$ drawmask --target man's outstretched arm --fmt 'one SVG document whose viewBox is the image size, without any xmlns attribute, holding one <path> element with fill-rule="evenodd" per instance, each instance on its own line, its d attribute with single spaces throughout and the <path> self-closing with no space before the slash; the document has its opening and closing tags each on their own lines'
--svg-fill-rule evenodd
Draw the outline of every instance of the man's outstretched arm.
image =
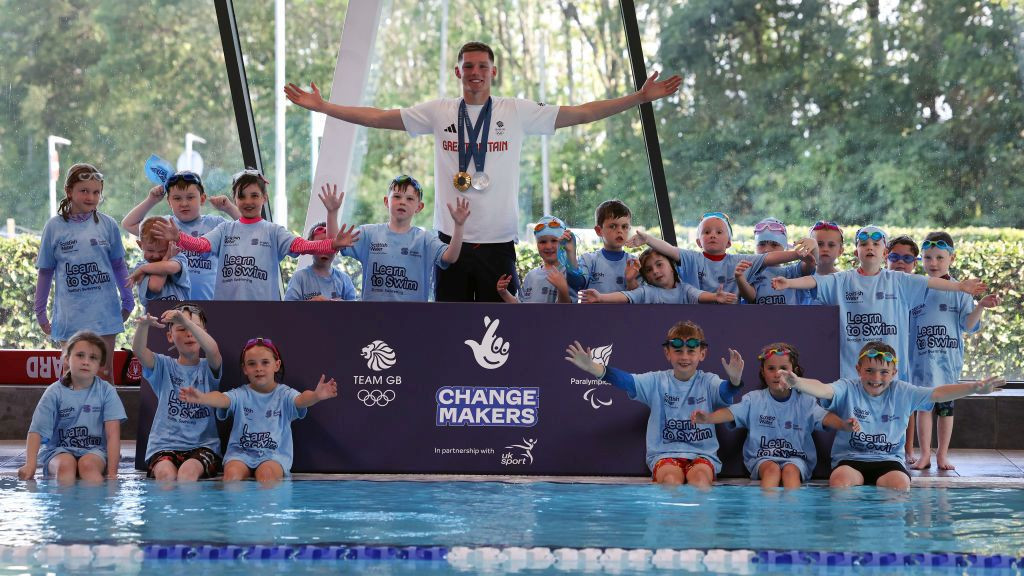
<svg viewBox="0 0 1024 576">
<path fill-rule="evenodd" d="M 377 128 L 405 131 L 405 126 L 399 109 L 390 109 L 386 110 L 372 107 L 366 107 L 346 106 L 329 102 L 323 99 L 318 88 L 315 83 L 311 83 L 311 92 L 307 92 L 293 84 L 289 84 L 284 88 L 287 98 L 292 102 L 309 110 L 323 113 L 343 121 L 372 128 Z"/>
<path fill-rule="evenodd" d="M 611 99 L 595 101 L 580 105 L 560 106 L 555 123 L 555 128 L 560 128 L 597 121 L 619 113 L 630 108 L 665 97 L 678 91 L 681 84 L 681 77 L 677 75 L 663 81 L 657 81 L 659 73 L 655 71 L 646 81 L 640 90 L 629 95 Z"/>
</svg>

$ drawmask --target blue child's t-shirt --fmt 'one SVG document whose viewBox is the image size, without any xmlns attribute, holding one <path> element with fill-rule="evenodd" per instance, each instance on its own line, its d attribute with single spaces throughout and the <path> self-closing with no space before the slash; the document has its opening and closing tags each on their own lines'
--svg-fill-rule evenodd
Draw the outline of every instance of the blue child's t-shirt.
<svg viewBox="0 0 1024 576">
<path fill-rule="evenodd" d="M 219 258 L 219 268 L 215 291 L 215 300 L 250 300 L 277 301 L 281 300 L 280 262 L 287 256 L 298 256 L 290 251 L 296 236 L 278 224 L 264 220 L 256 222 L 226 221 L 203 236 L 211 243 L 211 253 Z"/>
<path fill-rule="evenodd" d="M 174 359 L 164 355 L 154 354 L 154 365 L 152 369 L 144 368 L 142 374 L 157 396 L 157 405 L 150 431 L 145 457 L 146 463 L 159 451 L 186 451 L 203 447 L 219 453 L 220 444 L 213 407 L 181 401 L 178 393 L 183 387 L 192 387 L 202 393 L 218 390 L 221 373 L 215 374 L 211 371 L 207 359 L 203 357 L 196 366 L 181 365 Z"/>
<path fill-rule="evenodd" d="M 200 253 L 183 250 L 180 254 L 184 256 L 189 275 L 191 285 L 190 300 L 213 300 L 217 278 L 219 259 L 217 255 L 212 253 Z M 204 214 L 191 221 L 186 223 L 174 216 L 170 217 L 179 230 L 187 235 L 194 237 L 202 236 L 228 220 L 218 215 Z"/>
<path fill-rule="evenodd" d="M 924 303 L 912 308 L 910 318 L 910 348 L 911 382 L 918 386 L 932 387 L 958 382 L 964 362 L 964 335 L 976 332 L 982 326 L 980 321 L 973 326 L 966 326 L 968 317 L 975 308 L 974 299 L 966 293 L 941 291 L 928 289 Z"/>
<path fill-rule="evenodd" d="M 831 453 L 833 469 L 841 460 L 903 462 L 903 454 L 908 418 L 913 410 L 930 410 L 932 405 L 931 396 L 933 389 L 915 386 L 897 379 L 879 396 L 871 396 L 865 390 L 859 378 L 843 378 L 831 384 L 835 396 L 829 400 L 821 400 L 821 405 L 844 419 L 855 417 L 860 421 L 861 432 L 837 431 Z"/>
<path fill-rule="evenodd" d="M 301 392 L 283 384 L 278 384 L 273 391 L 265 394 L 257 392 L 246 384 L 225 393 L 231 399 L 229 408 L 216 410 L 217 417 L 222 420 L 233 415 L 233 421 L 223 462 L 238 460 L 250 468 L 256 468 L 263 462 L 272 460 L 280 464 L 287 475 L 290 471 L 293 459 L 293 447 L 291 421 L 305 417 L 309 410 L 296 408 L 295 401 Z"/>
<path fill-rule="evenodd" d="M 649 284 L 643 283 L 635 289 L 622 292 L 631 304 L 697 304 L 702 291 L 691 285 L 683 282 L 677 282 L 675 287 L 667 289 Z"/>
<path fill-rule="evenodd" d="M 746 274 L 746 279 L 756 291 L 756 300 L 751 304 L 770 305 L 796 305 L 801 303 L 801 291 L 792 288 L 788 288 L 780 291 L 772 288 L 771 282 L 774 277 L 783 277 L 791 279 L 801 277 L 805 275 L 801 269 L 803 265 L 800 261 L 782 266 L 764 266 L 757 268 L 753 267 L 749 268 Z"/>
<path fill-rule="evenodd" d="M 549 281 L 546 269 L 543 266 L 530 270 L 522 281 L 517 297 L 520 303 L 556 303 L 558 297 L 557 288 Z M 559 264 L 558 269 L 566 278 L 570 302 L 578 303 L 578 291 L 583 285 L 583 276 L 567 275 L 565 266 Z"/>
<path fill-rule="evenodd" d="M 759 468 L 764 461 L 776 462 L 781 468 L 787 464 L 796 466 L 803 480 L 809 479 L 817 461 L 816 449 L 811 432 L 822 427 L 822 423 L 827 413 L 812 396 L 793 391 L 786 400 L 778 400 L 765 388 L 746 393 L 739 403 L 728 407 L 733 414 L 736 426 L 748 429 L 748 434 L 743 447 L 744 464 L 750 472 L 752 479 L 759 479 Z"/>
<path fill-rule="evenodd" d="M 584 254 L 578 258 L 579 269 L 585 280 L 584 288 L 594 289 L 600 293 L 608 293 L 627 290 L 625 277 L 627 265 L 630 261 L 635 261 L 637 257 L 622 251 L 614 252 L 602 249 Z"/>
<path fill-rule="evenodd" d="M 735 281 L 735 268 L 742 260 L 749 260 L 752 264 L 751 269 L 763 267 L 764 254 L 727 254 L 720 260 L 713 260 L 705 256 L 703 252 L 686 249 L 679 249 L 679 263 L 677 267 L 681 280 L 702 290 L 714 293 L 722 285 L 724 291 L 738 294 L 738 288 Z"/>
<path fill-rule="evenodd" d="M 54 341 L 63 342 L 80 330 L 90 330 L 102 335 L 111 335 L 123 332 L 124 328 L 121 312 L 121 303 L 111 261 L 125 258 L 125 253 L 117 223 L 106 214 L 98 213 L 99 223 L 95 222 L 91 216 L 82 221 L 69 220 L 65 222 L 61 216 L 52 217 L 44 227 L 37 260 L 38 269 L 54 269 L 54 294 L 50 336 Z"/>
<path fill-rule="evenodd" d="M 449 246 L 436 235 L 416 226 L 403 233 L 394 232 L 385 224 L 366 224 L 359 227 L 360 235 L 353 246 L 344 248 L 341 253 L 346 256 L 354 258 L 362 264 L 362 301 L 404 301 L 427 302 L 432 294 L 433 275 L 435 266 L 446 270 L 449 264 L 443 260 L 442 256 Z"/>
<path fill-rule="evenodd" d="M 178 273 L 167 276 L 163 288 L 156 293 L 149 290 L 151 275 L 146 274 L 137 286 L 139 301 L 141 306 L 144 310 L 150 301 L 168 300 L 173 301 L 183 301 L 192 299 L 191 294 L 191 284 L 190 277 L 187 267 L 187 259 L 183 253 L 179 253 L 172 259 L 180 264 L 181 268 Z M 146 264 L 148 262 L 142 262 L 136 269 Z"/>
<path fill-rule="evenodd" d="M 332 266 L 328 277 L 323 277 L 316 273 L 312 266 L 308 266 L 295 272 L 289 281 L 285 296 L 285 301 L 303 301 L 310 300 L 318 296 L 322 296 L 330 300 L 340 300 L 351 301 L 357 299 L 354 284 L 349 275 Z"/>
<path fill-rule="evenodd" d="M 44 474 L 48 474 L 48 466 L 53 457 L 61 453 L 71 453 L 77 460 L 88 453 L 95 454 L 107 462 L 107 440 L 105 432 L 105 421 L 126 421 L 127 415 L 113 385 L 95 376 L 93 382 L 88 388 L 73 390 L 59 381 L 48 386 L 36 407 L 28 430 L 41 436 L 41 451 L 39 457 Z"/>
</svg>

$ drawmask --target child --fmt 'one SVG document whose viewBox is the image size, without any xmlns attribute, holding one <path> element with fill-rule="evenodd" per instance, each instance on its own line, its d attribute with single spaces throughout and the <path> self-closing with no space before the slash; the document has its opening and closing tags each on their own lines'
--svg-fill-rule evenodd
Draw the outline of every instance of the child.
<svg viewBox="0 0 1024 576">
<path fill-rule="evenodd" d="M 348 274 L 334 267 L 335 254 L 319 254 L 314 256 L 312 264 L 295 272 L 289 282 L 285 295 L 285 300 L 292 301 L 352 301 L 357 299 L 353 282 Z M 306 239 L 314 241 L 322 240 L 327 238 L 326 221 L 313 225 Z"/>
<path fill-rule="evenodd" d="M 844 252 L 844 238 L 842 229 L 833 221 L 819 220 L 810 228 L 809 237 L 816 242 L 818 248 L 815 274 L 823 276 L 833 274 L 839 271 L 835 264 Z M 822 305 L 817 298 L 817 289 L 799 290 L 800 305 Z"/>
<path fill-rule="evenodd" d="M 579 259 L 580 272 L 585 278 L 585 288 L 595 290 L 600 293 L 609 293 L 636 289 L 639 285 L 637 279 L 639 268 L 636 257 L 623 251 L 623 246 L 628 242 L 631 223 L 631 211 L 624 203 L 617 199 L 603 202 L 597 207 L 595 216 L 596 220 L 595 232 L 602 239 L 603 245 L 601 250 L 582 255 Z"/>
<path fill-rule="evenodd" d="M 976 304 L 967 294 L 927 290 L 923 305 L 914 307 L 910 316 L 910 360 L 912 377 L 911 382 L 918 386 L 932 387 L 942 382 L 955 382 L 959 380 L 963 364 L 963 348 L 964 336 L 980 330 L 983 310 L 1000 305 L 1000 298 L 996 295 L 987 295 Z M 930 232 L 922 243 L 924 268 L 928 276 L 950 279 L 949 270 L 956 257 L 952 238 L 947 232 Z M 937 418 L 938 448 L 935 456 L 939 470 L 952 470 L 956 467 L 948 460 L 948 449 L 953 427 L 953 402 L 936 402 L 934 409 Z M 917 425 L 921 456 L 913 467 L 917 469 L 930 469 L 932 426 L 931 413 L 921 412 L 918 416 Z"/>
<path fill-rule="evenodd" d="M 671 370 L 634 374 L 600 364 L 592 359 L 590 349 L 586 349 L 577 341 L 568 347 L 566 360 L 594 376 L 625 390 L 631 398 L 647 404 L 650 409 L 646 434 L 647 462 L 655 482 L 666 484 L 689 483 L 702 488 L 710 487 L 722 466 L 717 454 L 719 446 L 714 426 L 696 426 L 689 417 L 694 409 L 711 410 L 731 404 L 735 394 L 742 385 L 743 360 L 736 350 L 729 349 L 729 361 L 721 360 L 729 380 L 722 380 L 712 374 L 698 370 L 698 366 L 706 357 L 708 346 L 702 329 L 692 322 L 684 321 L 676 324 L 670 329 L 663 345 L 665 357 L 671 365 Z"/>
<path fill-rule="evenodd" d="M 887 243 L 887 266 L 889 270 L 904 272 L 910 274 L 916 274 L 917 270 L 917 263 L 920 259 L 918 246 L 913 239 L 906 235 L 902 235 L 894 238 Z"/>
<path fill-rule="evenodd" d="M 26 443 L 26 464 L 17 470 L 19 479 L 28 480 L 33 479 L 39 456 L 45 477 L 55 477 L 60 485 L 72 484 L 78 476 L 87 482 L 98 483 L 104 479 L 104 469 L 108 479 L 116 479 L 120 455 L 120 427 L 126 416 L 123 405 L 112 385 L 98 377 L 98 371 L 106 362 L 108 354 L 105 340 L 93 332 L 79 331 L 68 339 L 63 352 L 63 360 L 66 370 L 59 380 L 47 387 L 34 411 Z"/>
<path fill-rule="evenodd" d="M 203 392 L 191 387 L 182 388 L 180 396 L 184 401 L 202 404 L 217 408 L 217 417 L 223 420 L 234 414 L 233 422 L 224 459 L 224 482 L 244 480 L 251 477 L 264 484 L 279 481 L 290 471 L 293 455 L 291 421 L 305 417 L 309 407 L 321 401 L 337 396 L 337 384 L 333 378 L 326 382 L 322 374 L 315 389 L 301 392 L 277 382 L 278 374 L 285 374 L 280 352 L 270 339 L 256 338 L 248 341 L 243 349 L 240 360 L 243 373 L 249 383 L 223 393 L 216 391 Z"/>
<path fill-rule="evenodd" d="M 458 198 L 456 207 L 447 206 L 454 225 L 451 242 L 447 245 L 435 235 L 412 225 L 412 218 L 423 209 L 422 188 L 418 181 L 408 175 L 400 175 L 392 181 L 384 198 L 389 215 L 388 222 L 381 224 L 365 224 L 359 227 L 359 239 L 341 253 L 362 263 L 362 301 L 403 301 L 426 302 L 431 296 L 435 266 L 442 269 L 458 260 L 462 246 L 462 236 L 464 225 L 470 214 L 468 199 Z M 331 234 L 333 218 L 328 214 L 328 234 Z"/>
<path fill-rule="evenodd" d="M 736 294 L 738 289 L 735 283 L 735 267 L 743 260 L 749 260 L 753 268 L 759 269 L 763 266 L 773 266 L 801 258 L 807 254 L 809 247 L 799 244 L 793 252 L 787 250 L 762 254 L 727 254 L 726 250 L 731 246 L 732 229 L 731 222 L 726 214 L 719 212 L 709 212 L 704 214 L 698 226 L 697 244 L 704 251 L 700 252 L 676 247 L 660 239 L 639 230 L 629 244 L 636 246 L 646 244 L 668 257 L 678 267 L 681 280 L 704 291 L 715 292 L 721 286 L 724 291 Z"/>
<path fill-rule="evenodd" d="M 800 303 L 798 291 L 790 289 L 780 292 L 772 289 L 770 282 L 772 277 L 779 276 L 795 278 L 812 274 L 815 270 L 817 247 L 815 241 L 809 238 L 799 243 L 807 253 L 801 261 L 784 266 L 770 266 L 754 267 L 750 261 L 741 261 L 737 266 L 734 273 L 739 293 L 748 303 L 776 305 L 781 304 L 795 305 Z M 785 250 L 788 245 L 788 232 L 784 223 L 774 218 L 766 218 L 757 223 L 754 228 L 757 254 L 766 254 Z"/>
<path fill-rule="evenodd" d="M 176 240 L 182 249 L 204 254 L 211 253 L 220 258 L 214 296 L 217 300 L 281 300 L 279 263 L 284 257 L 302 254 L 330 254 L 342 247 L 350 246 L 358 237 L 358 232 L 343 227 L 332 239 L 313 242 L 295 236 L 282 226 L 262 219 L 262 209 L 268 199 L 266 186 L 267 181 L 258 170 L 245 170 L 233 176 L 232 191 L 241 215 L 239 221 L 226 221 L 197 239 L 180 231 L 173 222 L 155 224 L 156 237 L 171 241 Z M 328 219 L 336 219 L 336 212 L 328 209 Z"/>
<path fill-rule="evenodd" d="M 760 480 L 761 488 L 775 488 L 781 485 L 787 489 L 800 487 L 802 482 L 810 478 L 817 461 L 816 449 L 811 432 L 824 426 L 836 429 L 859 431 L 859 424 L 854 417 L 845 422 L 833 413 L 825 410 L 811 396 L 793 392 L 781 377 L 781 370 L 787 370 L 802 377 L 803 371 L 799 363 L 799 353 L 794 346 L 784 343 L 773 343 L 764 347 L 758 358 L 760 362 L 759 379 L 766 388 L 746 393 L 739 403 L 708 414 L 702 410 L 693 411 L 692 420 L 700 424 L 720 424 L 728 422 L 749 430 L 743 449 L 744 464 L 750 472 L 752 480 Z"/>
<path fill-rule="evenodd" d="M 167 221 L 159 217 L 149 217 L 141 225 L 140 238 L 137 242 L 147 263 L 139 265 L 130 276 L 131 283 L 137 286 L 140 306 L 145 310 L 149 301 L 158 300 L 191 300 L 191 286 L 186 257 L 178 251 L 176 244 L 155 238 L 153 230 L 156 223 Z"/>
<path fill-rule="evenodd" d="M 583 287 L 586 279 L 578 270 L 575 237 L 562 220 L 553 216 L 543 216 L 534 227 L 534 232 L 537 248 L 542 261 L 542 266 L 529 271 L 523 280 L 518 296 L 509 292 L 508 287 L 512 280 L 512 275 L 504 275 L 499 278 L 496 287 L 498 293 L 506 303 L 572 303 L 577 301 L 577 291 Z"/>
<path fill-rule="evenodd" d="M 171 221 L 183 232 L 194 237 L 202 236 L 226 221 L 223 217 L 210 214 L 201 214 L 201 207 L 208 201 L 203 183 L 199 175 L 190 171 L 180 171 L 171 175 L 163 185 L 154 186 L 145 199 L 130 211 L 121 222 L 122 227 L 131 234 L 140 236 L 140 224 L 152 208 L 156 206 L 165 196 L 172 211 Z M 219 260 L 215 254 L 187 251 L 183 253 L 191 284 L 190 300 L 213 300 Z M 228 215 L 232 221 L 240 217 L 238 209 L 225 195 L 209 197 L 210 203 L 218 210 Z"/>
<path fill-rule="evenodd" d="M 777 277 L 772 280 L 772 287 L 778 290 L 787 288 L 806 289 L 817 288 L 817 298 L 825 305 L 839 305 L 840 321 L 840 376 L 846 378 L 856 377 L 856 356 L 865 342 L 881 340 L 894 347 L 898 356 L 907 350 L 910 308 L 923 300 L 927 288 L 948 291 L 961 291 L 971 294 L 983 291 L 986 287 L 977 279 L 955 282 L 939 278 L 932 278 L 889 271 L 883 268 L 886 257 L 886 234 L 880 227 L 869 225 L 859 229 L 855 237 L 856 245 L 855 254 L 860 263 L 859 268 L 822 276 L 809 276 L 793 279 Z M 902 380 L 909 380 L 909 369 L 901 367 L 900 376 Z"/>
<path fill-rule="evenodd" d="M 920 387 L 896 378 L 898 359 L 892 346 L 880 341 L 871 341 L 863 346 L 855 362 L 857 378 L 843 378 L 830 384 L 802 377 L 790 371 L 783 370 L 782 375 L 788 386 L 823 400 L 823 406 L 845 417 L 857 416 L 861 427 L 860 432 L 838 431 L 832 447 L 832 471 L 829 482 L 831 487 L 845 487 L 867 484 L 905 490 L 910 488 L 911 478 L 903 464 L 900 452 L 904 445 L 905 422 L 911 411 L 929 409 L 933 403 L 950 401 L 973 394 L 987 394 L 1005 385 L 1005 381 L 991 377 L 976 382 L 946 385 L 933 388 Z"/>
<path fill-rule="evenodd" d="M 691 285 L 680 282 L 676 268 L 670 263 L 667 257 L 651 248 L 647 248 L 639 257 L 640 273 L 646 282 L 635 289 L 622 292 L 603 293 L 591 288 L 586 289 L 579 292 L 580 301 L 586 303 L 683 304 L 709 303 L 732 304 L 737 303 L 737 295 L 724 291 L 722 286 L 714 293 L 699 290 Z"/>
<path fill-rule="evenodd" d="M 97 211 L 103 195 L 104 176 L 93 165 L 81 163 L 69 167 L 64 184 L 65 198 L 61 200 L 57 215 L 47 222 L 43 231 L 37 263 L 39 271 L 35 295 L 35 312 L 40 328 L 64 349 L 70 336 L 81 330 L 89 330 L 100 334 L 108 351 L 113 351 L 116 335 L 124 330 L 124 323 L 134 308 L 134 298 L 130 289 L 123 245 L 117 225 L 112 218 Z M 113 353 L 105 355 L 106 360 L 100 371 L 100 377 L 113 378 Z M 46 310 L 51 284 L 55 281 L 56 288 L 53 306 L 53 323 L 47 317 Z"/>
<path fill-rule="evenodd" d="M 188 386 L 201 392 L 217 391 L 222 374 L 222 359 L 217 343 L 206 331 L 206 317 L 198 305 L 182 304 L 163 313 L 159 320 L 147 314 L 139 318 L 133 342 L 133 351 L 143 367 L 143 376 L 152 388 L 158 399 L 145 456 L 148 477 L 161 481 L 195 481 L 201 478 L 212 478 L 218 474 L 221 467 L 220 442 L 213 413 L 208 407 L 183 401 L 181 389 Z M 154 353 L 147 345 L 150 326 L 162 328 L 167 325 L 166 339 L 179 352 L 176 360 L 164 355 Z"/>
</svg>

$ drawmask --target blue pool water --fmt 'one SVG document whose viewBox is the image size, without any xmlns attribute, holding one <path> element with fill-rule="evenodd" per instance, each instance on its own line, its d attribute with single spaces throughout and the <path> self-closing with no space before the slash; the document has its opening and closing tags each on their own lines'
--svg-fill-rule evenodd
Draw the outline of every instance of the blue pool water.
<svg viewBox="0 0 1024 576">
<path fill-rule="evenodd" d="M 43 573 L 54 562 L 52 550 L 114 544 L 142 548 L 147 545 L 270 546 L 337 545 L 495 548 L 691 550 L 792 550 L 830 552 L 915 553 L 950 552 L 1024 557 L 1024 489 L 914 489 L 907 494 L 865 487 L 839 491 L 814 486 L 787 492 L 764 492 L 755 487 L 719 486 L 705 493 L 689 488 L 667 489 L 652 485 L 609 485 L 548 483 L 293 481 L 265 489 L 252 482 L 230 485 L 214 482 L 167 487 L 133 478 L 110 486 L 59 488 L 43 481 L 34 486 L 0 479 L 0 574 Z M 400 573 L 505 570 L 479 555 L 462 563 L 427 561 L 358 562 L 275 562 L 159 561 L 161 574 L 232 573 Z M 104 570 L 96 565 L 79 566 L 83 573 L 150 573 L 154 562 L 136 566 L 123 562 Z M 757 573 L 806 573 L 806 567 L 753 567 Z M 616 573 L 637 572 L 646 564 L 624 561 Z M 580 558 L 577 568 L 610 571 Z M 75 573 L 73 560 L 58 572 Z M 856 573 L 872 573 L 859 566 Z"/>
</svg>

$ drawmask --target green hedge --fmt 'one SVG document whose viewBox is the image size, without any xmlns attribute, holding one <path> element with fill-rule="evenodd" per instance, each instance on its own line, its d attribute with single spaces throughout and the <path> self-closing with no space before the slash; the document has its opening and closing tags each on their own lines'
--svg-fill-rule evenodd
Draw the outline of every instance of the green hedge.
<svg viewBox="0 0 1024 576">
<path fill-rule="evenodd" d="M 970 228 L 949 230 L 957 242 L 957 258 L 953 272 L 956 277 L 979 277 L 1003 296 L 1002 306 L 985 312 L 983 328 L 978 334 L 968 337 L 965 348 L 966 362 L 964 377 L 988 374 L 1003 374 L 1014 380 L 1024 379 L 1024 360 L 1020 353 L 1024 343 L 1024 299 L 1021 294 L 1024 283 L 1024 230 Z M 51 347 L 46 337 L 36 325 L 32 308 L 36 274 L 34 266 L 39 241 L 37 237 L 20 236 L 14 239 L 0 238 L 0 268 L 7 273 L 0 276 L 0 348 L 25 349 Z M 540 260 L 532 242 L 522 242 L 517 247 L 520 276 L 539 265 Z M 737 237 L 732 250 L 740 252 L 753 252 L 753 240 L 746 230 L 737 230 Z M 361 271 L 359 263 L 343 257 L 341 267 L 351 275 L 358 289 Z M 929 231 L 922 229 L 889 229 L 890 234 L 907 234 L 920 239 Z M 286 282 L 296 268 L 297 260 L 287 259 L 282 265 L 282 273 Z M 140 256 L 134 243 L 125 240 L 129 262 L 136 262 Z M 118 339 L 118 347 L 128 347 L 133 329 L 131 325 Z M 689 245 L 690 230 L 678 229 L 677 236 L 684 245 Z M 853 267 L 852 250 L 847 247 L 842 268 Z M 581 252 L 597 249 L 597 245 L 582 245 Z M 133 318 L 141 312 L 137 307 Z"/>
</svg>

